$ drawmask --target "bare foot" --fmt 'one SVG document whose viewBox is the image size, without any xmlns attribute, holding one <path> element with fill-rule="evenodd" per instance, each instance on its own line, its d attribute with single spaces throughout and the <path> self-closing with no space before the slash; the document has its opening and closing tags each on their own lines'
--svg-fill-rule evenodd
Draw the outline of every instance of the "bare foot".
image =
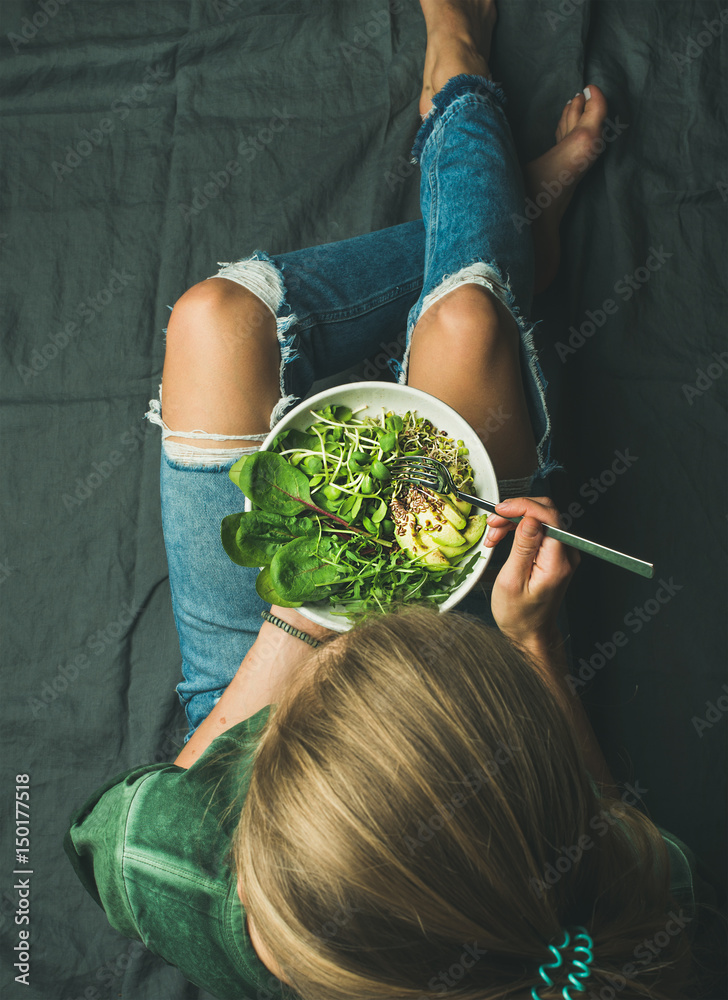
<svg viewBox="0 0 728 1000">
<path fill-rule="evenodd" d="M 524 176 L 527 195 L 530 200 L 531 221 L 535 253 L 535 272 L 534 293 L 542 292 L 553 280 L 558 270 L 560 257 L 559 225 L 580 179 L 596 160 L 605 147 L 603 125 L 607 110 L 607 101 L 599 88 L 591 83 L 586 89 L 590 94 L 588 101 L 583 93 L 578 94 L 565 106 L 555 134 L 557 142 L 550 150 L 524 167 Z"/>
<path fill-rule="evenodd" d="M 454 76 L 465 73 L 483 76 L 492 79 L 488 64 L 492 34 L 497 16 L 495 0 L 420 0 L 427 27 L 427 45 L 423 76 L 423 88 L 419 105 L 420 115 L 425 116 L 432 106 L 431 98 Z"/>
</svg>

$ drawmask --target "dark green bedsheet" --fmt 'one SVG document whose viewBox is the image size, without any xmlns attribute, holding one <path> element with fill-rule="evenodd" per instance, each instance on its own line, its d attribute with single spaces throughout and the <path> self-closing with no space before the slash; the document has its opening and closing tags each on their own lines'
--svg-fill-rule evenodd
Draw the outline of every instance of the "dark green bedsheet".
<svg viewBox="0 0 728 1000">
<path fill-rule="evenodd" d="M 424 25 L 417 0 L 316 2 L 265 0 L 1 0 L 2 102 L 2 514 L 0 573 L 3 614 L 3 812 L 0 935 L 3 997 L 150 1000 L 201 996 L 177 972 L 114 933 L 73 875 L 60 846 L 69 813 L 106 779 L 142 761 L 172 759 L 185 731 L 175 693 L 179 667 L 158 508 L 159 436 L 141 418 L 160 381 L 168 308 L 189 285 L 257 247 L 280 253 L 418 217 L 418 172 L 409 164 L 424 50 Z M 548 148 L 564 101 L 591 80 L 606 92 L 614 125 L 604 157 L 582 184 L 564 225 L 564 250 L 559 280 L 534 304 L 562 471 L 552 477 L 553 490 L 576 531 L 656 562 L 654 582 L 585 559 L 569 602 L 573 647 L 595 723 L 619 778 L 639 783 L 652 818 L 690 843 L 720 886 L 724 879 L 726 709 L 725 371 L 726 175 L 725 82 L 718 75 L 728 9 L 710 1 L 502 2 L 492 63 L 510 98 L 509 113 L 524 160 Z M 14 833 L 15 775 L 30 775 L 31 985 L 13 982 L 18 931 Z"/>
</svg>

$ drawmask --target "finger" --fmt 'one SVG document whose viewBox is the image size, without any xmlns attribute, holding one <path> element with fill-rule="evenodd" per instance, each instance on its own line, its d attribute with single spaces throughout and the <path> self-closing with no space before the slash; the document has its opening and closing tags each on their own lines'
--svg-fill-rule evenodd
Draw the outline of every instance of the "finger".
<svg viewBox="0 0 728 1000">
<path fill-rule="evenodd" d="M 501 527 L 489 526 L 486 530 L 484 538 L 484 545 L 489 548 L 493 547 L 501 541 L 509 534 L 511 530 L 515 529 L 515 525 L 508 523 L 506 527 Z"/>
<path fill-rule="evenodd" d="M 534 578 L 536 582 L 547 582 L 551 587 L 555 583 L 569 579 L 576 567 L 572 562 L 569 555 L 570 549 L 559 541 L 542 534 L 541 544 L 534 560 Z"/>
<path fill-rule="evenodd" d="M 535 518 L 527 516 L 517 526 L 511 551 L 504 567 L 505 574 L 512 582 L 516 582 L 520 588 L 525 588 L 529 582 L 533 569 L 534 562 L 539 551 L 544 536 L 540 522 Z"/>
<path fill-rule="evenodd" d="M 496 513 L 506 517 L 523 516 L 534 517 L 542 523 L 559 527 L 559 513 L 551 498 L 511 498 L 496 505 Z"/>
<path fill-rule="evenodd" d="M 511 532 L 515 530 L 516 524 L 508 519 L 493 513 L 489 512 L 487 516 L 487 526 L 484 543 L 486 547 L 492 547 L 500 542 Z"/>
</svg>

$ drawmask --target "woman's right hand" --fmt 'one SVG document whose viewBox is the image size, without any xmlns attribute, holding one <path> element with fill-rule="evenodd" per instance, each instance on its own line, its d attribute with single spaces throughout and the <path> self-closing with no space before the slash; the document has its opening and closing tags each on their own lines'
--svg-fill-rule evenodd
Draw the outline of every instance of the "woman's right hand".
<svg viewBox="0 0 728 1000">
<path fill-rule="evenodd" d="M 512 550 L 496 579 L 492 590 L 491 609 L 498 627 L 516 643 L 535 653 L 561 643 L 556 622 L 559 609 L 570 580 L 581 559 L 576 550 L 544 535 L 542 523 L 559 527 L 559 514 L 550 498 L 521 498 L 504 501 L 496 506 L 497 513 L 488 515 L 488 547 L 497 544 L 511 531 L 516 530 Z M 517 526 L 505 518 L 521 515 L 523 519 Z"/>
</svg>

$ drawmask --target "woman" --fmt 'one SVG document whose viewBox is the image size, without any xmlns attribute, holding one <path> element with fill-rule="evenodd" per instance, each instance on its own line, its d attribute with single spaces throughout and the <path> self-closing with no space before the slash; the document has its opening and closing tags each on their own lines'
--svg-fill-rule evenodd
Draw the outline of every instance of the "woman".
<svg viewBox="0 0 728 1000">
<path fill-rule="evenodd" d="M 637 811 L 638 797 L 617 791 L 581 706 L 570 690 L 555 616 L 578 557 L 542 533 L 541 523 L 558 523 L 550 500 L 521 499 L 550 468 L 550 429 L 527 317 L 532 291 L 548 284 L 558 263 L 558 224 L 601 129 L 607 102 L 593 84 L 564 107 L 555 148 L 525 169 L 532 196 L 559 178 L 562 190 L 530 229 L 522 224 L 523 181 L 503 110 L 504 99 L 486 64 L 496 15 L 494 3 L 421 0 L 428 30 L 420 129 L 413 151 L 422 169 L 422 221 L 327 246 L 274 257 L 259 252 L 189 290 L 175 306 L 168 330 L 162 401 L 150 414 L 163 427 L 162 496 L 165 538 L 185 679 L 178 689 L 190 721 L 190 736 L 175 764 L 141 767 L 101 788 L 76 816 L 66 846 L 83 883 L 104 907 L 112 924 L 179 967 L 188 978 L 221 997 L 300 995 L 308 1000 L 430 996 L 563 998 L 591 989 L 594 997 L 676 996 L 685 973 L 692 908 L 691 872 L 681 846 Z M 407 328 L 398 376 L 458 409 L 487 443 L 506 500 L 490 520 L 488 545 L 497 546 L 514 526 L 504 516 L 525 515 L 492 590 L 491 611 L 499 632 L 463 616 L 407 608 L 335 637 L 291 609 L 273 607 L 261 628 L 253 576 L 228 561 L 219 543 L 219 520 L 240 505 L 226 472 L 318 378 L 341 372 Z"/>
</svg>

